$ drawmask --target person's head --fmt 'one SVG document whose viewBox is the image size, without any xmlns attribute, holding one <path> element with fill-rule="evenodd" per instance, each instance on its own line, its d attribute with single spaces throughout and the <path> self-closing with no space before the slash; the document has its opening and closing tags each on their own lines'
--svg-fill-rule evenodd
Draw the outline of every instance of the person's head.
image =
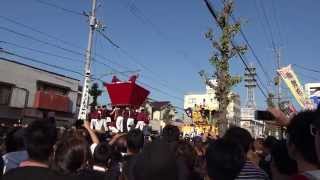
<svg viewBox="0 0 320 180">
<path fill-rule="evenodd" d="M 102 109 L 106 109 L 107 107 L 108 106 L 104 105 L 103 104 Z"/>
<path fill-rule="evenodd" d="M 41 162 L 47 163 L 49 159 L 53 152 L 53 147 L 56 142 L 57 138 L 57 130 L 55 126 L 50 122 L 46 120 L 36 120 L 31 123 L 25 130 L 25 141 L 26 149 L 28 153 L 30 159 Z"/>
<path fill-rule="evenodd" d="M 318 162 L 320 162 L 320 119 L 318 118 L 312 121 L 311 131 L 313 136 L 315 136 L 315 141 L 316 151 L 318 159 Z M 320 116 L 320 106 L 318 106 L 318 108 L 316 112 L 318 113 L 318 116 Z"/>
<path fill-rule="evenodd" d="M 173 125 L 166 125 L 163 130 L 162 135 L 163 139 L 168 142 L 175 142 L 179 140 L 180 135 L 180 131 L 178 127 Z"/>
<path fill-rule="evenodd" d="M 6 152 L 7 153 L 23 150 L 25 149 L 24 138 L 24 129 L 18 128 L 13 128 L 15 129 L 11 129 L 6 136 L 5 140 Z"/>
<path fill-rule="evenodd" d="M 53 169 L 63 174 L 70 174 L 78 172 L 80 170 L 85 168 L 91 161 L 91 156 L 88 144 L 82 136 L 70 136 L 68 137 L 64 137 L 61 141 L 57 143 L 54 157 L 53 162 Z"/>
<path fill-rule="evenodd" d="M 271 136 L 269 136 L 264 140 L 263 145 L 263 150 L 265 154 L 269 154 L 273 148 L 278 142 L 278 141 L 275 137 Z"/>
<path fill-rule="evenodd" d="M 248 153 L 251 148 L 253 144 L 254 139 L 253 139 L 251 135 L 246 129 L 238 127 L 232 127 L 228 129 L 223 137 L 223 138 L 228 140 L 237 142 L 238 144 L 242 146 L 243 150 L 246 152 L 244 153 Z"/>
<path fill-rule="evenodd" d="M 127 135 L 123 135 L 119 137 L 114 144 L 115 151 L 122 153 L 126 153 L 127 151 Z"/>
<path fill-rule="evenodd" d="M 175 152 L 176 153 L 176 157 L 180 159 L 181 160 L 183 160 L 188 168 L 191 169 L 194 167 L 195 160 L 197 155 L 195 150 L 191 144 L 189 142 L 185 141 L 179 141 L 177 144 Z"/>
<path fill-rule="evenodd" d="M 312 134 L 311 129 L 311 125 L 313 121 L 318 119 L 318 121 L 320 117 L 318 113 L 313 111 L 304 111 L 306 112 L 301 112 L 292 118 L 287 128 L 288 136 L 288 147 L 289 155 L 299 163 L 299 162 L 304 161 L 312 165 L 317 166 L 318 166 L 318 162 L 317 157 L 315 143 L 315 138 Z"/>
<path fill-rule="evenodd" d="M 142 131 L 138 129 L 133 129 L 129 131 L 127 135 L 127 146 L 128 152 L 136 154 L 137 153 L 141 150 L 144 144 L 144 136 Z"/>
<path fill-rule="evenodd" d="M 234 141 L 232 141 L 225 139 L 219 139 L 214 142 L 215 143 L 210 144 L 207 150 L 206 154 L 207 168 L 208 176 L 213 180 L 234 180 L 237 176 L 241 170 L 245 162 L 245 154 L 243 149 L 241 145 Z"/>
<path fill-rule="evenodd" d="M 288 150 L 284 141 L 282 141 L 273 145 L 273 147 L 271 151 L 272 160 L 271 163 L 271 171 L 272 179 L 274 180 L 278 180 L 285 179 L 285 177 L 289 178 L 291 176 L 297 173 L 297 166 L 296 161 L 290 158 L 288 152 Z"/>
<path fill-rule="evenodd" d="M 154 141 L 144 147 L 143 151 L 137 155 L 136 160 L 133 166 L 133 178 L 140 180 L 178 180 L 178 172 L 177 163 L 175 155 L 174 150 L 169 143 L 163 141 L 159 141 Z"/>
<path fill-rule="evenodd" d="M 93 164 L 96 165 L 104 167 L 108 167 L 109 163 L 110 164 L 112 157 L 114 150 L 113 152 L 113 147 L 106 142 L 101 142 L 103 143 L 99 143 L 96 147 L 93 154 Z"/>
</svg>

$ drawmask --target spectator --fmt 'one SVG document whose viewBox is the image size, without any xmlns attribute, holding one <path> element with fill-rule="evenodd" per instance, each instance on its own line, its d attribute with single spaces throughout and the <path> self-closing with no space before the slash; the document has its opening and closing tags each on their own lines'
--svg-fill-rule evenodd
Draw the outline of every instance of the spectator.
<svg viewBox="0 0 320 180">
<path fill-rule="evenodd" d="M 80 134 L 70 134 L 64 137 L 61 141 L 57 143 L 56 147 L 55 156 L 54 156 L 52 168 L 58 173 L 74 179 L 84 180 L 89 179 L 101 180 L 106 179 L 106 174 L 102 173 L 92 170 L 92 158 L 88 144 L 84 138 L 85 137 L 78 135 Z"/>
<path fill-rule="evenodd" d="M 125 179 L 127 179 L 132 176 L 133 169 L 133 165 L 135 161 L 135 156 L 142 150 L 144 143 L 144 136 L 141 130 L 139 129 L 133 129 L 129 131 L 127 135 L 127 154 L 124 158 L 123 163 L 123 171 L 122 175 L 123 175 Z"/>
<path fill-rule="evenodd" d="M 179 128 L 173 125 L 166 125 L 163 130 L 162 135 L 163 140 L 170 143 L 173 142 L 177 142 L 179 140 L 180 136 L 180 132 Z"/>
<path fill-rule="evenodd" d="M 230 141 L 233 141 L 239 144 L 243 149 L 245 153 L 246 162 L 245 163 L 236 179 L 238 180 L 245 179 L 265 180 L 269 178 L 268 177 L 264 171 L 257 167 L 248 157 L 252 152 L 253 143 L 254 141 L 252 137 L 248 131 L 242 128 L 238 127 L 232 127 L 228 129 L 223 138 Z"/>
<path fill-rule="evenodd" d="M 238 175 L 243 167 L 246 160 L 245 157 L 245 153 L 243 149 L 240 145 L 233 141 L 231 141 L 224 139 L 220 139 L 213 142 L 215 143 L 210 144 L 207 150 L 206 156 L 208 175 L 209 176 L 211 180 L 234 180 Z"/>
<path fill-rule="evenodd" d="M 29 125 L 26 129 L 25 134 L 25 139 L 26 149 L 29 155 L 29 159 L 20 163 L 20 167 L 11 170 L 6 173 L 3 179 L 7 180 L 36 179 L 56 180 L 63 179 L 63 177 L 59 176 L 47 167 L 49 167 L 49 160 L 53 153 L 53 147 L 56 141 L 57 136 L 57 132 L 56 128 L 53 124 L 46 120 L 36 120 Z"/>
<path fill-rule="evenodd" d="M 197 180 L 201 179 L 201 178 L 200 174 L 196 172 L 195 164 L 196 160 L 196 152 L 195 150 L 189 142 L 183 141 L 179 141 L 177 144 L 175 152 L 177 160 L 178 174 L 179 172 L 178 176 L 179 180 Z"/>
<path fill-rule="evenodd" d="M 272 180 L 288 180 L 294 175 L 297 173 L 297 166 L 296 161 L 295 161 L 289 157 L 288 150 L 284 141 L 276 143 L 271 147 L 273 147 L 271 151 L 272 160 L 271 163 L 271 170 Z"/>
<path fill-rule="evenodd" d="M 113 150 L 113 148 L 106 142 L 101 142 L 103 143 L 99 143 L 95 149 L 93 155 L 93 170 L 106 173 L 108 169 L 111 165 Z"/>
<path fill-rule="evenodd" d="M 272 136 L 268 136 L 263 143 L 263 159 L 259 162 L 259 166 L 271 177 L 271 172 L 270 168 L 271 164 L 271 151 L 274 147 L 276 145 L 279 143 L 277 139 L 276 138 Z"/>
<path fill-rule="evenodd" d="M 293 177 L 292 179 L 320 179 L 320 175 L 319 164 L 316 152 L 315 141 L 314 133 L 312 133 L 312 126 L 311 126 L 314 121 L 319 121 L 320 119 L 319 113 L 312 111 L 308 111 L 299 113 L 291 119 L 289 124 L 287 128 L 288 136 L 288 150 L 290 157 L 296 160 L 298 169 L 299 175 Z"/>
<path fill-rule="evenodd" d="M 135 163 L 133 169 L 133 179 L 138 180 L 178 180 L 178 172 L 177 163 L 174 151 L 170 144 L 164 141 L 156 140 L 145 146 L 142 152 L 138 155 Z"/>
<path fill-rule="evenodd" d="M 6 150 L 7 152 L 2 157 L 4 164 L 3 173 L 5 173 L 11 169 L 18 167 L 21 162 L 27 160 L 28 158 L 28 154 L 25 148 L 23 136 L 24 136 L 24 129 L 16 128 L 14 129 L 12 129 L 7 135 L 5 141 L 6 146 Z"/>
</svg>

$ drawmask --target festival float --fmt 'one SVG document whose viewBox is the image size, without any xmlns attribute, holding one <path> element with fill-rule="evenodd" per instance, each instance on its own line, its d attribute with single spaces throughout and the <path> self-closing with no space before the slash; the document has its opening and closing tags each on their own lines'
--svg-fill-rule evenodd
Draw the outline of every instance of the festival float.
<svg viewBox="0 0 320 180">
<path fill-rule="evenodd" d="M 192 136 L 203 134 L 209 134 L 214 136 L 218 135 L 218 130 L 215 125 L 211 123 L 213 116 L 214 111 L 210 111 L 208 108 L 196 105 L 195 107 L 185 109 L 185 112 L 188 117 L 192 120 L 192 124 L 186 124 L 180 128 L 184 135 L 188 134 L 189 135 L 194 135 Z"/>
<path fill-rule="evenodd" d="M 141 107 L 147 98 L 150 93 L 148 90 L 141 86 L 136 83 L 138 76 L 134 75 L 130 77 L 128 81 L 122 81 L 115 76 L 113 76 L 112 81 L 109 83 L 104 83 L 104 85 L 109 95 L 110 100 L 113 107 L 129 107 L 133 109 L 137 109 Z"/>
</svg>

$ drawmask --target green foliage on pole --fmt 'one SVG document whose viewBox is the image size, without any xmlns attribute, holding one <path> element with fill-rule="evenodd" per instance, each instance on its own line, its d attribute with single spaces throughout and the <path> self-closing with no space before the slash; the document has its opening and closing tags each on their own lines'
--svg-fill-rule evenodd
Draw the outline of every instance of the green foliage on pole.
<svg viewBox="0 0 320 180">
<path fill-rule="evenodd" d="M 103 91 L 99 89 L 99 87 L 98 83 L 93 83 L 93 84 L 89 91 L 90 96 L 92 96 L 93 100 L 91 104 L 89 105 L 92 107 L 98 106 L 97 105 L 97 100 L 100 95 L 101 97 L 102 92 Z"/>
<path fill-rule="evenodd" d="M 226 1 L 224 4 L 224 8 L 219 12 L 217 12 L 217 16 L 216 20 L 218 24 L 221 29 L 220 37 L 216 39 L 211 28 L 204 36 L 210 41 L 213 48 L 213 54 L 209 61 L 213 65 L 215 70 L 214 75 L 217 79 L 217 85 L 207 84 L 212 87 L 215 91 L 215 95 L 219 104 L 217 122 L 219 129 L 219 133 L 222 134 L 224 133 L 227 127 L 227 108 L 231 100 L 230 93 L 231 95 L 231 88 L 235 85 L 241 82 L 241 76 L 232 76 L 230 73 L 230 60 L 233 59 L 239 52 L 242 56 L 246 51 L 248 47 L 240 45 L 239 46 L 232 43 L 236 35 L 240 32 L 241 24 L 239 21 L 232 23 L 229 22 L 234 8 L 234 4 L 233 1 Z M 201 71 L 200 75 L 205 73 Z"/>
</svg>

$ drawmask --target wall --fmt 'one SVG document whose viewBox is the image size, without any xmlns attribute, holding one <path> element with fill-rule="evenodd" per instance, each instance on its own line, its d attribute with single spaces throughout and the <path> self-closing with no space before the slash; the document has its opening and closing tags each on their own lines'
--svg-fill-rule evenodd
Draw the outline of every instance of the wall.
<svg viewBox="0 0 320 180">
<path fill-rule="evenodd" d="M 206 107 L 210 110 L 217 110 L 219 106 L 219 104 L 215 97 L 214 91 L 211 89 L 207 89 L 207 92 L 205 93 L 192 94 L 188 94 L 184 96 L 184 109 L 191 108 L 193 108 L 195 104 L 199 106 L 204 104 L 204 100 Z M 233 93 L 234 98 L 233 99 L 230 103 L 227 109 L 228 111 L 227 118 L 231 121 L 229 122 L 235 125 L 240 125 L 240 98 L 238 94 Z"/>
<path fill-rule="evenodd" d="M 42 70 L 37 69 L 12 62 L 7 61 L 3 60 L 0 60 L 0 81 L 3 82 L 14 84 L 18 87 L 27 89 L 29 92 L 28 104 L 26 105 L 29 107 L 33 107 L 34 100 L 35 98 L 35 94 L 37 90 L 37 82 L 38 80 L 67 87 L 69 87 L 71 90 L 68 95 L 68 96 L 73 103 L 72 106 L 72 112 L 75 113 L 76 109 L 76 104 L 77 94 L 79 83 L 79 81 L 74 79 L 47 72 Z"/>
</svg>

